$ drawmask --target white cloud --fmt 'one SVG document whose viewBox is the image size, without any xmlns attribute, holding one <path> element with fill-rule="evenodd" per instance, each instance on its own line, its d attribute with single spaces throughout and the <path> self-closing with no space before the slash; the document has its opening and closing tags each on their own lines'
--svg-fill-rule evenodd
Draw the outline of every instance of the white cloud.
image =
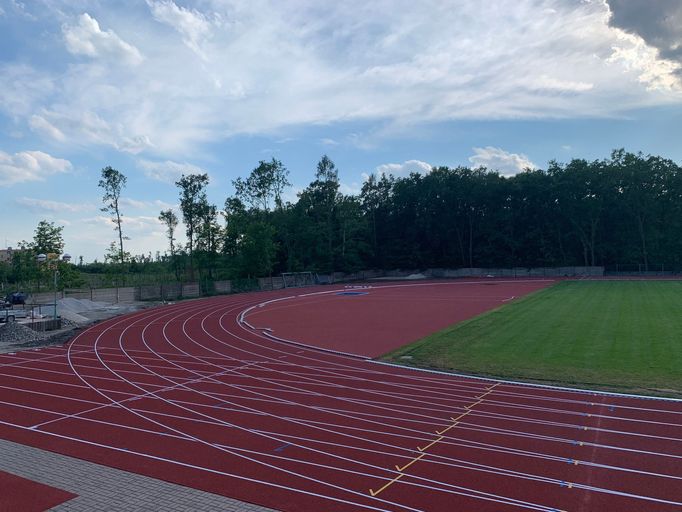
<svg viewBox="0 0 682 512">
<path fill-rule="evenodd" d="M 122 224 L 124 235 L 135 234 L 145 234 L 154 231 L 162 231 L 162 225 L 156 216 L 130 216 L 122 215 Z M 113 230 L 115 225 L 111 217 L 101 215 L 81 219 L 81 222 L 91 226 L 98 226 L 102 227 L 107 226 Z"/>
<path fill-rule="evenodd" d="M 197 174 L 201 174 L 205 172 L 200 167 L 187 163 L 181 163 L 168 160 L 163 162 L 157 161 L 151 161 L 142 159 L 137 161 L 137 166 L 142 169 L 145 175 L 149 178 L 158 181 L 173 184 L 183 175 Z"/>
<path fill-rule="evenodd" d="M 432 171 L 432 166 L 425 162 L 418 160 L 408 160 L 401 164 L 391 163 L 384 164 L 377 166 L 375 171 L 378 176 L 385 175 L 392 175 L 396 177 L 406 177 L 412 173 L 423 174 L 427 174 Z"/>
<path fill-rule="evenodd" d="M 56 88 L 55 79 L 47 74 L 36 70 L 25 64 L 6 63 L 8 64 L 0 64 L 0 109 L 13 117 L 29 116 L 35 111 L 36 106 L 46 101 Z"/>
<path fill-rule="evenodd" d="M 178 208 L 176 205 L 159 200 L 146 201 L 144 200 L 138 200 L 126 197 L 122 197 L 119 201 L 120 206 L 129 207 L 134 210 L 145 210 L 156 209 L 161 210 Z"/>
<path fill-rule="evenodd" d="M 554 91 L 562 93 L 577 93 L 589 91 L 594 87 L 595 84 L 584 82 L 565 80 L 547 76 L 548 75 L 542 75 L 534 82 L 534 86 L 539 90 Z"/>
<path fill-rule="evenodd" d="M 89 110 L 81 111 L 72 111 L 44 110 L 41 115 L 33 115 L 29 120 L 29 125 L 34 132 L 51 138 L 60 142 L 68 142 L 79 145 L 88 145 L 93 144 L 110 146 L 122 152 L 133 154 L 137 154 L 143 151 L 154 147 L 149 135 L 131 135 L 126 132 L 126 128 L 123 124 L 112 125 L 95 112 Z"/>
<path fill-rule="evenodd" d="M 333 139 L 329 138 L 322 138 L 319 143 L 325 146 L 335 146 L 339 145 L 339 142 Z"/>
<path fill-rule="evenodd" d="M 682 71 L 682 64 L 671 60 L 659 59 L 659 51 L 647 45 L 641 37 L 621 32 L 618 35 L 618 41 L 614 43 L 611 56 L 607 59 L 607 63 L 619 64 L 629 71 L 636 73 L 639 81 L 646 85 L 648 89 L 669 91 L 682 88 L 682 82 L 679 76 Z"/>
<path fill-rule="evenodd" d="M 46 153 L 39 151 L 27 151 L 16 153 L 13 156 L 0 150 L 0 185 L 12 185 L 18 183 L 32 181 L 41 181 L 51 175 L 71 171 L 72 165 L 68 160 L 56 158 Z"/>
<path fill-rule="evenodd" d="M 474 155 L 468 158 L 475 168 L 483 167 L 493 171 L 499 171 L 501 175 L 508 176 L 514 175 L 528 168 L 533 169 L 537 167 L 526 155 L 507 152 L 503 149 L 489 146 L 483 148 L 473 147 Z"/>
<path fill-rule="evenodd" d="M 174 28 L 182 37 L 183 42 L 194 52 L 203 59 L 208 59 L 202 48 L 204 43 L 210 36 L 212 32 L 212 24 L 204 14 L 194 9 L 190 9 L 178 6 L 171 0 L 147 1 L 154 18 L 158 21 Z"/>
<path fill-rule="evenodd" d="M 77 55 L 83 55 L 93 58 L 104 58 L 113 63 L 120 61 L 133 65 L 141 64 L 143 57 L 136 47 L 124 41 L 112 30 L 102 31 L 98 22 L 87 13 L 79 16 L 76 24 L 66 24 L 62 26 L 62 31 L 67 50 L 71 53 Z"/>
<path fill-rule="evenodd" d="M 92 210 L 96 208 L 94 205 L 87 203 L 70 203 L 48 200 L 26 197 L 20 197 L 15 200 L 15 203 L 28 209 L 35 212 L 72 213 Z"/>
<path fill-rule="evenodd" d="M 634 108 L 682 103 L 675 76 L 677 63 L 666 61 L 640 38 L 609 25 L 610 8 L 602 1 L 518 0 L 501 9 L 492 2 L 461 0 L 456 5 L 435 0 L 414 3 L 352 0 L 320 8 L 315 1 L 201 2 L 199 7 L 183 7 L 170 0 L 148 0 L 149 15 L 141 16 L 139 10 L 113 10 L 109 3 L 99 3 L 97 17 L 108 22 L 105 30 L 90 14 L 80 14 L 63 26 L 63 37 L 70 53 L 92 57 L 72 63 L 65 69 L 37 71 L 25 66 L 0 66 L 0 111 L 28 123 L 35 131 L 52 138 L 63 134 L 65 144 L 113 147 L 122 152 L 149 154 L 148 158 L 182 161 L 202 154 L 202 146 L 239 134 L 275 134 L 284 127 L 349 122 L 373 122 L 407 132 L 419 123 L 466 119 L 610 117 Z M 389 132 L 384 130 L 371 139 L 357 134 L 343 141 L 364 149 Z M 138 47 L 144 51 L 144 64 L 110 69 L 113 62 L 141 63 L 143 57 Z"/>
<path fill-rule="evenodd" d="M 339 192 L 345 195 L 352 195 L 356 196 L 360 194 L 362 185 L 356 182 L 349 183 L 341 182 L 339 188 Z"/>
<path fill-rule="evenodd" d="M 37 133 L 48 137 L 60 142 L 64 142 L 66 138 L 62 131 L 53 125 L 43 117 L 34 114 L 29 120 L 29 125 L 32 130 Z"/>
<path fill-rule="evenodd" d="M 117 236 L 111 218 L 103 215 L 98 215 L 91 217 L 83 218 L 73 221 L 72 225 L 65 235 L 66 244 L 74 247 L 74 252 L 78 254 L 79 248 L 87 247 L 86 255 L 91 259 L 98 258 L 101 262 L 104 253 L 112 241 L 117 241 Z M 159 250 L 163 251 L 167 244 L 163 226 L 156 216 L 130 216 L 124 215 L 122 227 L 124 235 L 131 239 L 124 241 L 124 249 L 134 254 L 145 254 Z M 179 242 L 184 243 L 182 227 L 180 226 L 178 233 Z"/>
</svg>

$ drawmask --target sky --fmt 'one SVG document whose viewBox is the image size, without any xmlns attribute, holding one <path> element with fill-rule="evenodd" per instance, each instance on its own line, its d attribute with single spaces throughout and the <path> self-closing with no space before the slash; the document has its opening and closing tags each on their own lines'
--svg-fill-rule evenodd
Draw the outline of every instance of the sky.
<svg viewBox="0 0 682 512">
<path fill-rule="evenodd" d="M 368 174 L 427 172 L 434 166 L 483 166 L 509 176 L 528 168 L 545 168 L 549 160 L 602 159 L 618 148 L 663 156 L 682 164 L 682 2 L 675 0 L 439 0 L 345 0 L 341 2 L 243 0 L 0 0 L 0 200 L 5 209 L 0 226 L 0 246 L 16 246 L 20 240 L 30 240 L 39 221 L 45 219 L 64 227 L 65 250 L 75 259 L 100 260 L 117 234 L 102 207 L 98 183 L 102 167 L 113 166 L 128 178 L 121 205 L 128 252 L 139 254 L 167 250 L 164 230 L 157 218 L 161 209 L 178 208 L 178 189 L 173 183 L 183 174 L 205 172 L 210 176 L 208 199 L 220 207 L 233 192 L 232 180 L 247 176 L 260 160 L 279 159 L 288 168 L 292 185 L 286 196 L 290 201 L 313 180 L 316 164 L 325 153 L 337 164 L 344 194 L 357 194 Z"/>
</svg>

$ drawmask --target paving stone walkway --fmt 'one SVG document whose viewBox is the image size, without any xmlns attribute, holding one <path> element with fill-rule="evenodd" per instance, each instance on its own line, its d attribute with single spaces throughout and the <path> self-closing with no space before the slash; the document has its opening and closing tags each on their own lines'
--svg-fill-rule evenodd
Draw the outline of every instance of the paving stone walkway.
<svg viewBox="0 0 682 512">
<path fill-rule="evenodd" d="M 50 512 L 140 512 L 153 511 L 176 512 L 202 511 L 211 512 L 275 512 L 270 509 L 182 486 L 77 459 L 0 439 L 0 470 L 77 494 L 78 497 L 52 508 Z"/>
</svg>

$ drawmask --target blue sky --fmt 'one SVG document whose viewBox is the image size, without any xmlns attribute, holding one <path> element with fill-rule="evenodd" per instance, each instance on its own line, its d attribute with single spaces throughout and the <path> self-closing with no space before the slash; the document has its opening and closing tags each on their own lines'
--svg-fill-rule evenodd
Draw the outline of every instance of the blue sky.
<svg viewBox="0 0 682 512">
<path fill-rule="evenodd" d="M 431 165 L 487 166 L 509 176 L 527 167 L 544 167 L 549 159 L 605 158 L 615 147 L 661 155 L 682 163 L 679 125 L 682 119 L 681 4 L 664 0 L 639 3 L 622 0 L 392 1 L 297 2 L 208 0 L 180 1 L 0 0 L 0 196 L 6 213 L 0 227 L 0 245 L 16 245 L 19 240 L 31 238 L 38 220 L 47 219 L 64 226 L 66 249 L 74 258 L 100 259 L 116 233 L 99 209 L 101 193 L 97 186 L 100 169 L 111 164 L 129 177 L 123 204 L 124 230 L 131 253 L 165 251 L 166 241 L 156 217 L 162 208 L 176 207 L 178 194 L 173 182 L 183 172 L 206 172 L 212 177 L 208 197 L 220 207 L 232 192 L 231 181 L 248 173 L 262 159 L 279 158 L 291 172 L 290 200 L 312 180 L 316 162 L 327 153 L 338 166 L 344 193 L 358 193 L 365 175 L 375 172 L 428 172 Z"/>
</svg>

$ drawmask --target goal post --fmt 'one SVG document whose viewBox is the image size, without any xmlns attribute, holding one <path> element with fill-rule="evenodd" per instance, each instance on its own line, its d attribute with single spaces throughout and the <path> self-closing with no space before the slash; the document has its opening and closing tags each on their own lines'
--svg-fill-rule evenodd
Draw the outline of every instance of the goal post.
<svg viewBox="0 0 682 512">
<path fill-rule="evenodd" d="M 314 274 L 311 272 L 287 272 L 281 274 L 283 280 L 284 288 L 288 288 L 310 286 L 316 284 L 316 280 Z"/>
</svg>

